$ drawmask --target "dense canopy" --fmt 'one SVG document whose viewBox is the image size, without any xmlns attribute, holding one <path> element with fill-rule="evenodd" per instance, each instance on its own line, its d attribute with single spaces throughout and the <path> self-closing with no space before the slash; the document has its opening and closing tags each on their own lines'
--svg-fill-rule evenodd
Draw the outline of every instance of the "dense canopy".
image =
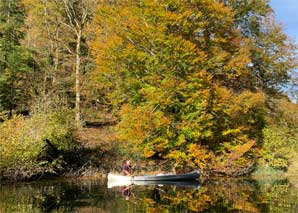
<svg viewBox="0 0 298 213">
<path fill-rule="evenodd" d="M 58 173 L 68 161 L 64 154 L 74 151 L 80 140 L 78 133 L 90 124 L 101 127 L 110 124 L 109 134 L 116 138 L 111 145 L 116 156 L 131 156 L 138 160 L 153 160 L 166 162 L 174 169 L 197 168 L 232 175 L 247 173 L 257 165 L 264 165 L 286 170 L 298 147 L 297 143 L 298 131 L 297 104 L 293 103 L 297 93 L 297 48 L 283 32 L 281 26 L 276 23 L 273 12 L 267 0 L 81 0 L 0 0 L 0 150 L 1 162 L 0 171 L 21 168 Z M 283 92 L 284 87 L 292 94 L 292 102 Z M 60 155 L 47 153 L 50 149 L 59 150 Z M 32 152 L 21 152 L 34 145 Z M 37 125 L 32 125 L 35 121 L 45 128 L 41 130 Z M 20 153 L 18 158 L 11 153 Z"/>
</svg>

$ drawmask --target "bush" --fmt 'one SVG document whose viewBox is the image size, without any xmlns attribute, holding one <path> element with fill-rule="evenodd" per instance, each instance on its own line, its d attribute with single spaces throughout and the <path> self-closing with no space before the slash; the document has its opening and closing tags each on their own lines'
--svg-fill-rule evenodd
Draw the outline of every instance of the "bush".
<svg viewBox="0 0 298 213">
<path fill-rule="evenodd" d="M 268 166 L 272 167 L 276 169 L 281 169 L 286 170 L 292 158 L 296 157 L 298 150 L 298 105 L 290 102 L 286 99 L 281 99 L 277 100 L 273 100 L 271 104 L 273 104 L 272 110 L 268 119 L 266 128 L 263 129 L 263 142 L 261 152 L 261 157 L 259 161 L 260 166 Z"/>
<path fill-rule="evenodd" d="M 0 125 L 0 172 L 19 170 L 26 170 L 35 171 L 32 173 L 42 173 L 46 172 L 51 173 L 55 173 L 62 169 L 63 161 L 63 157 L 61 153 L 69 151 L 75 148 L 75 145 L 72 133 L 74 129 L 72 118 L 72 114 L 66 110 L 61 110 L 57 111 L 53 111 L 46 113 L 38 113 L 29 118 L 26 118 L 22 116 L 16 116 L 9 120 L 7 120 Z"/>
<path fill-rule="evenodd" d="M 286 170 L 289 164 L 289 160 L 297 153 L 298 147 L 298 133 L 297 129 L 293 129 L 288 127 L 282 126 L 269 126 L 264 128 L 263 132 L 264 136 L 263 147 L 261 152 L 262 156 L 259 162 L 262 165 L 267 165 L 274 168 L 278 169 L 282 169 Z"/>
</svg>

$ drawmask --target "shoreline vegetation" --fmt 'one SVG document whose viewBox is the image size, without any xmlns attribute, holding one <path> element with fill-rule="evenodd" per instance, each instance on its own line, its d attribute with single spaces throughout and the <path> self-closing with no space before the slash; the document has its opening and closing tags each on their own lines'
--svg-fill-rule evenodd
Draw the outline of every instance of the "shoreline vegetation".
<svg viewBox="0 0 298 213">
<path fill-rule="evenodd" d="M 298 129 L 298 72 L 298 56 L 297 45 L 285 35 L 281 27 L 275 20 L 274 13 L 267 0 L 252 1 L 242 0 L 193 0 L 189 1 L 173 0 L 152 1 L 148 0 L 133 1 L 111 0 L 0 0 L 0 181 L 16 181 L 40 179 L 48 177 L 73 177 L 103 175 L 110 171 L 119 171 L 123 160 L 130 159 L 136 163 L 135 170 L 141 173 L 164 172 L 182 173 L 199 168 L 206 177 L 215 175 L 235 177 L 249 175 L 282 174 L 288 171 L 288 176 L 297 175 Z"/>
<path fill-rule="evenodd" d="M 121 163 L 128 158 L 126 154 L 119 155 L 119 147 L 121 143 L 117 142 L 115 131 L 115 120 L 103 122 L 88 122 L 85 127 L 78 130 L 72 130 L 74 139 L 76 142 L 77 147 L 69 153 L 65 150 L 57 149 L 49 140 L 44 141 L 44 149 L 49 153 L 39 153 L 44 156 L 48 154 L 48 164 L 34 164 L 27 166 L 22 161 L 21 166 L 8 169 L 1 168 L 0 183 L 4 184 L 22 181 L 34 181 L 42 179 L 69 178 L 94 178 L 105 179 L 108 172 L 121 173 Z M 287 171 L 279 169 L 275 169 L 267 165 L 247 169 L 241 175 L 243 177 L 249 177 L 255 179 L 260 179 L 275 178 L 279 179 L 288 178 L 293 185 L 298 186 L 296 180 L 298 172 L 297 166 L 298 162 L 297 159 L 289 159 L 290 164 Z M 173 165 L 167 160 L 139 160 L 135 159 L 134 166 L 135 174 L 149 174 L 173 172 Z M 223 172 L 202 170 L 202 178 L 208 178 L 225 177 L 230 176 Z M 61 161 L 59 166 L 57 162 L 58 158 Z M 185 172 L 183 169 L 174 172 Z M 56 156 L 56 160 L 52 158 Z M 233 175 L 236 177 L 240 175 Z M 73 157 L 68 156 L 73 155 Z"/>
</svg>

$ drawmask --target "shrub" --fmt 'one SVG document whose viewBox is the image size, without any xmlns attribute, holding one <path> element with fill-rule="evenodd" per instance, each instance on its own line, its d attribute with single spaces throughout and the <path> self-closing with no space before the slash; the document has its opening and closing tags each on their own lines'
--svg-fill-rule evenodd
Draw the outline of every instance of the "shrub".
<svg viewBox="0 0 298 213">
<path fill-rule="evenodd" d="M 72 132 L 73 132 L 74 128 L 72 120 L 72 114 L 66 110 L 60 110 L 58 111 L 53 111 L 46 113 L 38 113 L 29 118 L 26 118 L 22 116 L 16 116 L 9 120 L 7 120 L 0 125 L 0 172 L 22 169 L 45 173 L 44 172 L 54 173 L 62 169 L 63 161 L 63 157 L 61 153 L 69 151 L 75 148 L 75 145 Z"/>
<path fill-rule="evenodd" d="M 289 159 L 291 159 L 297 153 L 298 147 L 297 139 L 298 141 L 298 129 L 291 128 L 284 126 L 269 126 L 264 128 L 263 132 L 264 136 L 263 147 L 261 152 L 262 156 L 259 161 L 261 165 L 267 165 L 274 168 L 279 169 L 287 169 L 289 163 Z"/>
<path fill-rule="evenodd" d="M 267 126 L 263 130 L 263 142 L 261 152 L 261 156 L 258 163 L 262 166 L 268 166 L 272 167 L 276 169 L 282 169 L 287 170 L 290 160 L 297 155 L 298 147 L 298 105 L 290 102 L 286 99 L 280 99 L 278 100 L 272 100 L 273 108 L 272 112 L 271 110 L 269 118 L 267 118 Z"/>
</svg>

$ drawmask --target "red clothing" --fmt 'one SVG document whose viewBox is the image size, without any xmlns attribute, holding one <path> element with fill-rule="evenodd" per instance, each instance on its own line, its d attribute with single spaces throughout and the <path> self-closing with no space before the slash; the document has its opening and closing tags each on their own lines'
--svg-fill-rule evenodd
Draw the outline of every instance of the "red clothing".
<svg viewBox="0 0 298 213">
<path fill-rule="evenodd" d="M 125 163 L 122 167 L 122 170 L 124 174 L 126 174 L 125 171 L 129 173 L 130 175 L 131 171 L 131 166 L 126 164 Z"/>
</svg>

